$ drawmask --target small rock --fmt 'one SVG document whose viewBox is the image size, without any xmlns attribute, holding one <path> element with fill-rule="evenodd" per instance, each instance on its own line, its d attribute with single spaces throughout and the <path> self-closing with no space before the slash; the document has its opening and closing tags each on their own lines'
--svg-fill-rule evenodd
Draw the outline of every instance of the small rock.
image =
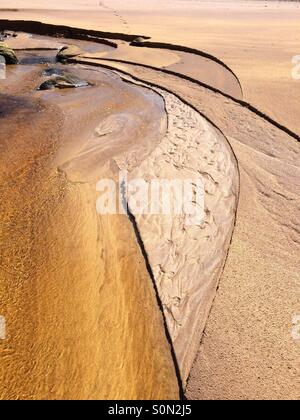
<svg viewBox="0 0 300 420">
<path fill-rule="evenodd" d="M 52 80 L 48 80 L 44 82 L 39 86 L 38 90 L 53 90 L 55 87 L 55 80 L 51 79 Z"/>
<path fill-rule="evenodd" d="M 8 45 L 4 43 L 0 43 L 0 55 L 4 57 L 6 62 L 6 64 L 18 64 L 18 60 L 13 50 L 7 46 Z"/>
<path fill-rule="evenodd" d="M 84 53 L 85 52 L 75 45 L 69 45 L 62 48 L 57 55 L 57 60 L 59 61 L 63 61 L 69 58 L 75 57 Z"/>
<path fill-rule="evenodd" d="M 145 42 L 145 39 L 142 37 L 137 37 L 134 41 L 134 42 L 139 43 Z"/>
<path fill-rule="evenodd" d="M 87 81 L 80 79 L 76 76 L 68 73 L 64 73 L 63 75 L 60 75 L 52 78 L 44 82 L 40 85 L 39 90 L 51 90 L 55 88 L 63 89 L 66 88 L 72 88 L 87 87 L 90 85 Z"/>
<path fill-rule="evenodd" d="M 133 42 L 132 41 L 130 45 L 132 45 L 141 44 L 145 42 L 145 39 L 142 37 L 139 37 L 135 38 Z"/>
</svg>

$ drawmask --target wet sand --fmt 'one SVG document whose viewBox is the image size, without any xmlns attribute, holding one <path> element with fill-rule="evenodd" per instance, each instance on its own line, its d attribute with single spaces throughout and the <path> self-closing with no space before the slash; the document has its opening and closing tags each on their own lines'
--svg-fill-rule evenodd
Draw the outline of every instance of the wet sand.
<svg viewBox="0 0 300 420">
<path fill-rule="evenodd" d="M 104 30 L 152 36 L 152 41 L 166 42 L 193 47 L 212 54 L 224 61 L 235 71 L 243 86 L 245 99 L 286 126 L 299 133 L 299 83 L 291 78 L 292 65 L 291 60 L 294 55 L 299 55 L 300 45 L 299 23 L 300 15 L 300 2 L 279 1 L 232 1 L 228 0 L 204 1 L 191 0 L 187 1 L 178 0 L 172 1 L 172 5 L 166 0 L 155 0 L 145 3 L 132 0 L 125 5 L 121 0 L 102 1 L 98 6 L 88 0 L 84 4 L 66 0 L 62 3 L 57 1 L 51 3 L 51 10 L 42 0 L 26 2 L 26 8 L 23 2 L 15 0 L 11 4 L 20 9 L 16 12 L 0 11 L 0 18 L 38 20 L 46 22 L 87 28 L 88 29 Z"/>
<path fill-rule="evenodd" d="M 156 369 L 163 374 L 162 387 L 158 389 L 159 397 L 179 395 L 174 366 L 158 306 L 162 303 L 165 316 L 187 397 L 193 399 L 299 399 L 299 343 L 291 335 L 293 316 L 298 313 L 299 291 L 299 231 L 297 227 L 299 216 L 299 139 L 292 131 L 298 132 L 296 82 L 290 78 L 290 55 L 296 52 L 297 36 L 296 27 L 299 4 L 252 2 L 221 3 L 191 2 L 190 12 L 183 12 L 180 2 L 175 2 L 171 15 L 164 2 L 152 14 L 164 19 L 165 26 L 145 23 L 146 7 L 137 11 L 133 4 L 125 13 L 117 1 L 110 8 L 101 3 L 99 15 L 93 10 L 67 12 L 34 10 L 0 13 L 15 18 L 17 14 L 46 21 L 100 29 L 98 19 L 102 18 L 101 29 L 155 36 L 154 40 L 196 46 L 213 54 L 230 65 L 240 80 L 246 100 L 273 117 L 274 122 L 230 96 L 239 98 L 240 90 L 233 91 L 226 79 L 230 71 L 220 64 L 215 72 L 203 81 L 203 73 L 197 73 L 197 66 L 204 62 L 191 55 L 184 56 L 172 50 L 158 60 L 157 51 L 139 48 L 131 55 L 131 46 L 115 51 L 87 51 L 75 61 L 107 76 L 108 67 L 118 70 L 119 75 L 108 74 L 118 82 L 130 76 L 135 84 L 146 84 L 154 96 L 158 94 L 163 98 L 168 118 L 168 127 L 157 121 L 157 115 L 161 115 L 160 100 L 150 102 L 159 113 L 143 127 L 146 133 L 157 132 L 155 145 L 150 134 L 144 146 L 138 142 L 123 142 L 117 129 L 108 142 L 113 154 L 124 146 L 112 165 L 104 166 L 103 171 L 115 172 L 115 164 L 141 176 L 163 171 L 166 177 L 180 164 L 179 174 L 184 177 L 185 171 L 200 169 L 205 165 L 205 155 L 213 175 L 215 163 L 219 171 L 221 189 L 215 188 L 209 210 L 213 223 L 207 225 L 210 235 L 187 234 L 175 220 L 136 218 L 160 299 L 150 305 L 149 312 L 162 326 L 149 334 L 149 348 L 158 339 L 157 351 L 145 365 L 140 377 L 132 369 L 133 354 L 140 356 L 142 350 L 133 344 L 142 337 L 132 333 L 134 324 L 147 329 L 145 322 L 137 321 L 138 295 L 128 310 L 127 296 L 120 312 L 103 311 L 114 324 L 117 314 L 129 311 L 132 322 L 120 342 L 119 349 L 131 336 L 133 345 L 128 362 L 132 376 L 123 380 L 127 387 L 125 396 L 145 398 L 156 386 Z M 77 123 L 85 135 L 82 150 L 77 149 L 76 122 L 80 114 L 74 113 L 74 127 L 72 121 L 72 102 L 78 110 L 82 100 L 77 90 L 70 104 L 61 92 L 59 101 L 69 117 L 69 125 L 62 125 L 58 131 L 66 140 L 69 129 L 76 142 L 62 142 L 61 152 L 55 155 L 54 162 L 64 180 L 80 189 L 81 200 L 76 192 L 66 205 L 67 220 L 77 220 L 71 213 L 72 202 L 80 202 L 82 218 L 93 218 L 90 205 L 94 192 L 89 192 L 79 183 L 97 175 L 97 161 L 105 162 L 110 153 L 101 161 L 103 150 L 101 143 L 94 145 L 95 138 L 86 136 L 90 127 L 96 128 L 93 110 Z M 95 263 L 98 254 L 97 246 L 109 253 L 102 262 L 119 261 L 104 271 L 116 280 L 121 253 L 111 257 L 109 246 L 115 239 L 94 246 L 91 240 L 94 234 L 79 235 L 92 256 L 79 261 L 73 270 L 86 273 Z M 132 235 L 131 246 L 136 240 L 127 218 L 122 216 L 117 228 L 107 221 L 109 231 L 104 238 Z M 72 359 L 75 365 L 80 359 L 76 348 L 72 358 L 68 352 L 53 377 L 58 378 Z M 210 138 L 228 148 L 217 159 L 213 158 Z M 86 394 L 92 396 L 91 383 L 98 380 L 91 369 L 86 378 Z M 142 99 L 136 92 L 120 109 L 129 107 Z M 120 396 L 117 384 L 102 391 L 106 395 Z M 53 354 L 53 345 L 39 366 L 43 370 Z M 87 341 L 87 346 L 94 357 L 99 341 Z M 119 123 L 110 119 L 100 127 L 100 133 Z M 49 393 L 48 383 L 58 384 L 56 380 L 41 383 L 42 395 Z M 54 397 L 63 398 L 68 394 L 63 387 L 54 391 Z M 24 65 L 24 83 L 22 93 L 31 85 Z M 114 363 L 104 378 L 107 387 L 111 380 Z M 22 370 L 17 383 L 26 395 L 27 383 L 22 384 Z M 59 336 L 64 341 L 67 326 L 62 324 Z M 127 285 L 129 274 L 121 268 L 121 277 Z M 149 379 L 139 393 L 141 376 Z M 192 125 L 196 121 L 196 128 L 203 126 L 194 138 Z M 281 63 L 281 70 L 271 71 L 278 59 Z M 172 127 L 173 120 L 182 132 L 176 140 L 176 127 Z M 187 128 L 177 118 L 186 114 Z M 61 241 L 54 248 L 56 253 L 66 245 Z M 42 256 L 33 267 L 43 267 L 44 261 Z M 73 397 L 78 397 L 75 372 Z M 49 106 L 56 110 L 51 99 L 51 93 L 47 93 Z M 188 21 L 191 31 L 179 31 Z M 202 261 L 193 253 L 194 249 L 201 250 Z M 262 36 L 262 19 L 269 36 Z M 189 263 L 195 268 L 194 276 L 187 269 Z M 103 302 L 109 302 L 113 293 L 108 292 Z M 197 150 L 188 158 L 188 146 Z M 17 94 L 13 87 L 7 87 L 8 94 Z M 166 65 L 174 74 L 159 70 Z M 18 273 L 23 273 L 16 263 L 11 263 Z M 63 266 L 68 255 L 66 250 L 61 260 Z M 27 291 L 29 297 L 35 284 L 31 284 Z M 94 307 L 95 294 L 88 295 Z M 73 261 L 65 271 L 69 277 Z M 9 247 L 5 258 L 9 261 L 11 254 Z M 209 65 L 213 68 L 217 63 L 212 59 Z M 140 65 L 126 63 L 132 59 Z M 141 255 L 137 245 L 133 252 Z M 232 187 L 230 195 L 224 186 Z M 75 245 L 75 256 L 81 245 Z M 57 194 L 60 189 L 56 186 L 52 189 Z M 154 298 L 150 280 L 148 287 Z M 99 368 L 99 376 L 107 373 Z M 36 166 L 34 153 L 31 165 Z M 98 110 L 101 120 L 106 116 Z M 73 312 L 71 300 L 67 307 Z M 35 208 L 44 207 L 38 201 Z M 118 298 L 124 293 L 118 288 Z M 12 243 L 21 246 L 16 238 Z M 216 262 L 214 273 L 209 272 Z M 71 156 L 66 165 L 65 156 Z M 29 298 L 24 304 L 28 310 Z M 42 342 L 45 336 L 41 326 Z M 107 352 L 113 344 L 108 342 Z M 29 262 L 25 271 L 32 268 Z M 220 218 L 227 212 L 226 220 Z M 293 39 L 287 37 L 292 31 Z M 27 243 L 24 250 L 31 249 Z M 161 331 L 159 338 L 155 331 Z"/>
<path fill-rule="evenodd" d="M 16 51 L 21 64 L 9 68 L 8 76 L 1 86 L 8 95 L 18 95 L 44 102 L 61 112 L 63 123 L 58 128 L 59 138 L 56 150 L 52 157 L 56 175 L 68 185 L 77 187 L 87 210 L 83 211 L 84 219 L 95 210 L 95 194 L 91 191 L 98 179 L 109 176 L 117 179 L 117 168 L 131 172 L 130 177 L 154 178 L 186 178 L 200 176 L 211 199 L 206 201 L 206 220 L 197 225 L 188 226 L 186 221 L 160 217 L 135 218 L 146 251 L 159 295 L 159 302 L 152 302 L 153 313 L 159 316 L 159 303 L 164 309 L 167 330 L 161 325 L 162 346 L 170 334 L 176 358 L 172 360 L 169 347 L 169 365 L 165 354 L 162 360 L 163 384 L 170 382 L 166 389 L 157 388 L 159 398 L 176 395 L 176 381 L 172 383 L 172 373 L 178 365 L 181 379 L 185 384 L 195 357 L 205 320 L 208 315 L 224 262 L 232 233 L 238 194 L 238 177 L 235 159 L 226 140 L 194 110 L 166 92 L 139 84 L 108 70 L 78 64 L 66 66 L 52 63 L 55 52 L 51 50 L 47 58 L 42 50 L 25 50 L 21 48 Z M 75 264 L 73 259 L 75 254 L 69 259 L 66 253 L 59 250 L 64 244 L 55 242 L 53 252 L 58 252 L 65 261 L 64 267 L 67 277 L 80 275 L 89 265 L 93 274 L 96 269 L 98 282 L 103 278 L 98 272 L 97 258 L 99 245 L 93 244 L 94 231 L 105 250 L 109 245 L 103 242 L 100 228 L 90 222 L 83 232 L 71 237 L 77 252 L 81 253 L 81 237 L 90 242 L 87 248 L 94 256 L 92 261 L 86 256 Z M 101 395 L 98 390 L 99 380 L 87 371 L 84 378 L 87 382 L 87 393 L 79 396 L 95 397 L 89 387 L 96 387 L 98 397 L 115 398 L 119 395 L 131 398 L 152 398 L 151 388 L 136 389 L 137 380 L 151 375 L 152 367 L 145 364 L 145 372 L 128 379 L 128 387 L 123 386 L 122 392 L 117 388 L 111 389 L 107 378 Z M 54 68 L 56 72 L 66 71 L 88 81 L 91 86 L 76 90 L 37 91 L 37 87 L 45 80 L 44 70 Z M 39 365 L 38 371 L 29 366 L 36 378 L 38 388 L 30 396 L 23 394 L 23 398 L 46 398 L 49 383 L 40 372 L 48 372 L 47 358 L 57 357 L 50 348 L 44 359 L 38 350 L 34 358 Z M 52 398 L 79 398 L 75 384 L 68 393 L 58 388 L 54 380 Z M 10 382 L 9 376 L 5 375 L 3 382 L 8 389 L 9 399 L 20 393 L 22 374 L 18 383 Z M 93 343 L 105 355 L 107 350 L 100 340 L 105 339 L 108 347 L 113 345 L 100 330 Z M 197 286 L 192 282 L 186 284 L 189 273 L 196 261 L 195 279 L 203 271 L 203 277 Z M 45 341 L 53 339 L 53 331 L 45 336 L 41 328 L 38 339 L 42 348 L 47 348 Z M 220 211 L 227 212 L 220 217 L 225 221 L 222 233 L 216 230 L 215 219 Z M 114 227 L 115 219 L 125 223 L 123 232 L 130 223 L 126 216 L 107 216 Z M 74 197 L 70 197 L 69 208 L 62 220 L 77 219 L 70 214 Z M 45 294 L 52 301 L 51 291 L 44 283 L 46 278 L 40 277 L 41 285 L 46 288 Z M 82 320 L 76 317 L 67 303 L 65 310 L 81 325 Z M 138 311 L 138 300 L 128 310 L 135 317 Z M 201 154 L 204 158 L 209 152 L 212 156 L 209 162 L 201 164 Z M 187 328 L 191 315 L 195 322 L 187 336 Z M 46 259 L 37 261 L 37 268 L 49 264 Z M 66 324 L 60 323 L 63 346 Z M 108 369 L 116 369 L 115 357 L 108 356 L 112 364 Z M 125 343 L 131 335 L 125 331 L 120 343 Z M 44 317 L 43 310 L 35 314 L 38 322 Z M 156 370 L 161 368 L 155 351 L 154 358 Z M 116 317 L 103 308 L 105 318 Z M 73 354 L 65 357 L 74 358 L 74 369 L 79 358 Z M 50 61 L 43 65 L 38 60 L 39 56 Z M 33 232 L 33 243 L 39 243 L 39 237 Z M 129 273 L 121 271 L 121 278 L 128 278 Z M 99 373 L 105 377 L 107 371 L 101 367 Z M 30 340 L 33 333 L 26 331 L 26 339 Z M 119 332 L 117 328 L 111 339 L 117 341 L 116 336 Z M 15 323 L 22 321 L 17 311 Z M 119 273 L 120 268 L 114 259 L 113 263 Z M 63 224 L 60 229 L 69 237 Z M 197 253 L 202 253 L 202 260 L 198 261 Z M 35 39 L 41 49 L 41 38 Z M 174 286 L 170 288 L 169 283 L 173 277 Z M 104 260 L 106 264 L 110 264 L 107 255 Z M 96 362 L 97 354 L 90 358 Z M 27 147 L 25 135 L 23 147 Z M 152 279 L 148 279 L 150 291 Z M 119 358 L 125 358 L 120 350 Z M 84 64 L 85 54 L 80 58 Z M 106 295 L 103 302 L 110 301 Z M 178 261 L 173 261 L 174 252 Z M 58 370 L 57 375 L 66 375 Z M 25 41 L 21 34 L 20 43 Z M 218 188 L 222 179 L 223 187 Z M 39 134 L 34 134 L 37 142 Z M 207 248 L 207 240 L 212 244 Z M 52 287 L 56 288 L 55 278 Z M 29 354 L 25 347 L 24 355 Z M 7 126 L 15 127 L 13 122 Z M 195 151 L 200 154 L 194 158 Z M 47 246 L 45 241 L 41 248 Z M 179 267 L 171 269 L 174 264 Z M 123 293 L 118 292 L 119 299 Z M 114 278 L 114 270 L 110 275 Z M 134 339 L 138 339 L 134 331 Z M 136 368 L 140 370 L 138 362 Z"/>
<path fill-rule="evenodd" d="M 0 344 L 1 373 L 1 399 L 152 399 L 179 398 L 179 389 L 175 369 L 154 290 L 128 216 L 101 216 L 96 213 L 97 194 L 94 183 L 70 181 L 56 162 L 67 156 L 72 157 L 68 143 L 72 137 L 72 151 L 86 147 L 90 136 L 94 134 L 95 124 L 103 120 L 103 109 L 109 109 L 118 119 L 118 112 L 136 114 L 136 105 L 154 116 L 164 118 L 164 108 L 141 88 L 130 86 L 111 76 L 93 72 L 93 87 L 78 95 L 77 91 L 42 93 L 36 91 L 43 65 L 19 66 L 10 70 L 1 94 L 1 283 L 1 315 L 6 317 L 7 337 Z M 81 109 L 84 104 L 88 118 L 80 122 L 74 109 Z M 103 172 L 105 165 L 98 160 L 94 167 L 94 176 Z M 148 128 L 153 136 L 154 127 L 145 125 L 144 139 L 146 144 Z M 80 131 L 80 136 L 75 137 L 70 128 Z M 92 75 L 87 71 L 86 77 L 90 80 Z M 97 98 L 99 111 L 96 107 L 95 90 Z M 131 143 L 126 142 L 128 151 Z M 129 107 L 125 106 L 127 98 Z"/>
</svg>

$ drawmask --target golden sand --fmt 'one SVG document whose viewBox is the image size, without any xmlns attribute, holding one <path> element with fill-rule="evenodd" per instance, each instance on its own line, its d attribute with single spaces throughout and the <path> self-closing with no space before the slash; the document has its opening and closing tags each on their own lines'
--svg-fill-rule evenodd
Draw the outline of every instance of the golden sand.
<svg viewBox="0 0 300 420">
<path fill-rule="evenodd" d="M 59 108 L 24 94 L 20 97 L 1 94 L 1 294 L 1 315 L 6 318 L 7 336 L 0 344 L 0 394 L 2 399 L 151 399 L 179 398 L 179 390 L 174 365 L 153 286 L 129 219 L 124 215 L 101 216 L 96 213 L 96 189 L 94 184 L 70 182 L 54 163 L 58 150 L 65 142 L 63 135 L 68 118 Z M 29 86 L 39 79 L 29 77 Z"/>
<path fill-rule="evenodd" d="M 180 166 L 180 175 L 205 164 L 201 152 L 213 153 L 207 135 L 213 135 L 229 152 L 209 160 L 213 172 L 215 163 L 221 168 L 219 186 L 211 198 L 217 202 L 211 209 L 213 234 L 187 238 L 182 250 L 182 231 L 174 221 L 137 219 L 170 332 L 184 385 L 187 376 L 186 396 L 191 399 L 300 399 L 299 343 L 291 334 L 293 318 L 299 311 L 299 153 L 299 124 L 298 82 L 292 79 L 292 57 L 300 52 L 299 18 L 300 8 L 298 2 L 218 1 L 211 2 L 183 1 L 153 1 L 142 6 L 133 0 L 126 8 L 120 0 L 83 5 L 75 1 L 53 2 L 50 11 L 39 1 L 30 0 L 27 10 L 0 10 L 0 18 L 37 20 L 89 29 L 150 36 L 152 41 L 184 45 L 212 54 L 229 66 L 237 77 L 221 63 L 183 52 L 131 47 L 119 40 L 119 49 L 91 50 L 78 57 L 77 62 L 99 71 L 100 67 L 115 69 L 132 83 L 154 84 L 164 98 L 169 119 L 188 114 L 186 121 L 211 128 L 199 134 L 200 142 L 191 157 L 196 159 L 189 167 L 187 145 L 193 145 L 193 130 L 183 130 L 184 145 L 165 143 L 172 130 L 167 131 L 159 110 L 154 119 L 142 124 L 145 147 L 136 132 L 128 143 L 118 133 L 111 139 L 114 165 L 104 165 L 108 158 L 100 143 L 91 148 L 88 127 L 96 128 L 93 111 L 77 122 L 85 134 L 81 152 L 77 148 L 76 119 L 62 119 L 61 109 L 68 110 L 68 99 L 61 95 L 59 112 L 49 93 L 45 115 L 37 93 L 31 101 L 25 94 L 33 85 L 24 68 L 22 88 L 6 85 L 7 95 L 24 94 L 19 100 L 12 96 L 3 115 L 1 155 L 2 204 L 1 243 L 3 279 L 0 283 L 3 314 L 7 319 L 8 341 L 1 342 L 3 398 L 176 398 L 179 394 L 173 359 L 153 287 L 129 220 L 124 216 L 98 217 L 94 210 L 95 192 L 87 182 L 86 174 L 97 175 L 97 163 L 104 153 L 103 168 L 114 173 L 116 163 L 142 175 L 162 170 L 168 175 L 177 156 L 172 147 L 178 148 L 178 156 L 187 158 Z M 124 86 L 127 98 L 118 111 L 140 105 Z M 241 93 L 240 81 L 245 99 L 263 113 L 255 112 L 240 102 Z M 204 260 L 193 260 L 193 244 L 195 239 L 202 255 Z M 73 104 L 80 118 L 80 94 L 74 93 Z M 194 261 L 196 274 L 186 269 L 189 258 Z M 222 188 L 223 184 L 235 186 L 229 195 Z M 192 343 L 186 353 L 181 351 L 183 342 Z M 21 8 L 23 3 L 15 0 L 10 7 Z M 231 244 L 230 240 L 236 209 L 237 216 Z M 225 155 L 230 157 L 231 164 L 224 168 Z M 97 108 L 101 119 L 110 116 Z M 27 123 L 30 114 L 36 115 L 29 127 Z M 34 140 L 33 147 L 28 148 L 28 137 Z M 49 141 L 39 142 L 42 132 Z M 219 216 L 229 211 L 226 222 Z M 238 208 L 236 188 L 240 181 Z M 54 144 L 63 145 L 57 154 Z M 183 319 L 182 329 L 175 322 Z M 209 268 L 217 261 L 214 273 Z M 168 263 L 165 268 L 161 263 L 164 258 Z M 72 137 L 66 136 L 73 126 Z M 170 243 L 170 228 L 174 234 Z"/>
</svg>

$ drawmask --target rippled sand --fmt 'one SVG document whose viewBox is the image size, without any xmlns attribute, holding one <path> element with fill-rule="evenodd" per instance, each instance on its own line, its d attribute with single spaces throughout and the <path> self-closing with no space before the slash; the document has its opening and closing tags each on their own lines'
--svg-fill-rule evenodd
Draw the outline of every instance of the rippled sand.
<svg viewBox="0 0 300 420">
<path fill-rule="evenodd" d="M 98 398 L 175 398 L 180 395 L 175 366 L 189 399 L 299 399 L 299 343 L 291 334 L 293 317 L 299 312 L 299 203 L 300 191 L 297 81 L 291 79 L 291 56 L 297 53 L 299 4 L 286 2 L 189 2 L 190 10 L 182 9 L 186 2 L 175 2 L 171 10 L 165 2 L 155 2 L 156 8 L 146 5 L 136 11 L 133 1 L 127 10 L 116 0 L 109 5 L 104 1 L 94 10 L 92 5 L 73 4 L 74 11 L 38 10 L 38 2 L 27 11 L 0 11 L 0 17 L 36 19 L 51 23 L 126 33 L 113 38 L 115 45 L 92 47 L 80 41 L 83 52 L 68 68 L 93 82 L 93 87 L 69 92 L 33 92 L 39 81 L 40 69 L 29 65 L 11 69 L 10 80 L 18 83 L 3 82 L 6 105 L 1 116 L 10 124 L 1 126 L 3 197 L 2 287 L 4 315 L 8 318 L 7 327 L 15 333 L 2 343 L 4 394 L 9 397 Z M 115 177 L 119 168 L 128 169 L 132 176 L 183 177 L 196 173 L 204 177 L 207 196 L 205 225 L 188 229 L 183 220 L 153 216 L 135 218 L 135 226 L 124 216 L 99 218 L 95 213 L 95 180 L 104 175 Z M 134 33 L 153 37 L 145 47 L 128 45 Z M 38 37 L 30 42 L 49 43 L 58 49 L 58 39 Z M 169 43 L 199 48 L 199 54 L 174 48 Z M 35 379 L 35 389 L 24 379 L 29 371 Z M 131 283 L 132 276 L 140 286 L 135 290 Z M 26 60 L 34 53 L 20 52 Z M 154 25 L 159 16 L 164 25 Z M 217 57 L 202 55 L 205 51 Z M 101 362 L 96 370 L 94 360 Z M 155 297 L 153 282 L 158 293 Z"/>
</svg>

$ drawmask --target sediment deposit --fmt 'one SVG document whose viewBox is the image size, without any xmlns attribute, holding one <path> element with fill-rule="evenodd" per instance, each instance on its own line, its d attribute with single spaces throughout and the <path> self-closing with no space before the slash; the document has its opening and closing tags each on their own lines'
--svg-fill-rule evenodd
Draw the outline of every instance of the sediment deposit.
<svg viewBox="0 0 300 420">
<path fill-rule="evenodd" d="M 246 96 L 242 99 L 243 85 L 236 74 L 218 58 L 170 44 L 142 45 L 148 37 L 127 34 L 60 28 L 69 39 L 45 37 L 55 34 L 55 26 L 32 24 L 39 36 L 32 37 L 24 33 L 5 41 L 15 49 L 22 65 L 10 67 L 8 80 L 1 81 L 1 161 L 1 194 L 3 210 L 1 214 L 1 309 L 7 320 L 8 338 L 0 343 L 2 393 L 5 398 L 179 398 L 182 384 L 186 397 L 192 399 L 299 399 L 299 344 L 291 335 L 291 323 L 294 314 L 299 312 L 299 202 L 300 198 L 299 137 L 292 115 L 285 119 L 276 107 L 267 109 L 270 102 L 249 89 L 251 82 L 248 78 Z M 96 181 L 103 177 L 117 178 L 119 169 L 128 170 L 128 178 L 164 179 L 200 177 L 205 187 L 205 217 L 203 223 L 191 225 L 183 218 L 158 215 L 96 215 Z M 82 53 L 69 59 L 63 68 L 90 84 L 75 90 L 36 91 L 45 78 L 40 70 L 60 66 L 51 60 L 64 44 L 77 45 Z M 247 100 L 262 99 L 250 105 Z"/>
</svg>

